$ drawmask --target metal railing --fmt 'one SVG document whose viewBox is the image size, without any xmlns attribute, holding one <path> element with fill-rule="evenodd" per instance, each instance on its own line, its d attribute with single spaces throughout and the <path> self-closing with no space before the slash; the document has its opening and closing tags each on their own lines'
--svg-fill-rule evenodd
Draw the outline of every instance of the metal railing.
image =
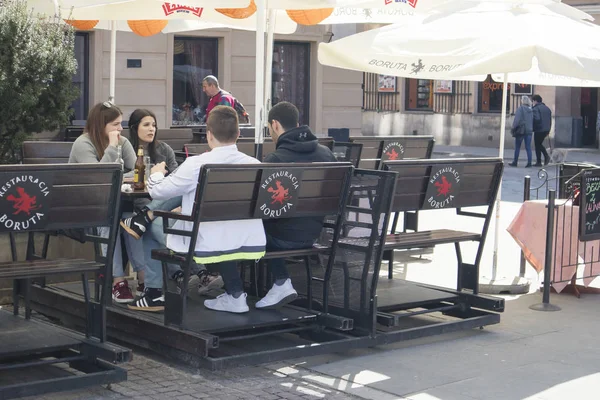
<svg viewBox="0 0 600 400">
<path fill-rule="evenodd" d="M 586 168 L 597 167 L 589 164 L 563 163 L 557 165 L 557 175 L 553 178 L 549 178 L 546 169 L 541 169 L 538 173 L 538 178 L 542 179 L 542 183 L 535 188 L 531 188 L 531 178 L 526 176 L 524 182 L 524 201 L 535 199 L 548 199 L 545 245 L 545 253 L 543 291 L 543 298 L 542 303 L 531 306 L 532 309 L 542 311 L 556 311 L 561 309 L 557 306 L 550 304 L 550 287 L 559 283 L 568 283 L 579 298 L 579 292 L 576 286 L 577 279 L 590 280 L 600 275 L 600 245 L 596 242 L 583 242 L 579 240 L 577 227 L 579 223 L 579 191 L 581 184 L 581 174 Z M 522 250 L 521 255 L 520 276 L 524 277 L 526 265 L 525 255 Z M 553 180 L 555 187 L 550 187 Z"/>
</svg>

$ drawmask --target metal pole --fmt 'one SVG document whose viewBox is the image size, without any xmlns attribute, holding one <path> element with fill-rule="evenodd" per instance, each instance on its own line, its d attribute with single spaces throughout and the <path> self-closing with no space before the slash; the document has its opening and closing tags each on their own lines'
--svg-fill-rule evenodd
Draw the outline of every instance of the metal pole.
<svg viewBox="0 0 600 400">
<path fill-rule="evenodd" d="M 530 306 L 530 309 L 538 311 L 559 311 L 560 307 L 550 304 L 550 292 L 551 272 L 553 261 L 553 249 L 554 227 L 555 203 L 556 191 L 551 189 L 548 193 L 548 211 L 547 218 L 546 241 L 545 253 L 544 276 L 544 281 L 543 298 L 542 303 Z"/>
<path fill-rule="evenodd" d="M 112 19 L 111 23 L 110 48 L 110 61 L 109 84 L 109 96 L 108 100 L 114 104 L 115 98 L 116 64 L 116 33 L 117 35 L 116 26 L 116 21 Z"/>
<path fill-rule="evenodd" d="M 255 141 L 257 153 L 260 152 L 260 146 L 263 142 L 263 120 L 264 116 L 263 112 L 264 102 L 264 79 L 265 57 L 265 35 L 266 13 L 266 0 L 256 0 L 255 3 L 257 8 L 256 17 L 256 50 L 255 91 L 255 123 Z"/>
<path fill-rule="evenodd" d="M 524 185 L 523 202 L 530 200 L 531 179 L 529 175 L 527 175 L 524 179 Z M 523 277 L 525 276 L 526 268 L 526 261 L 523 250 L 521 252 L 520 273 L 519 277 Z"/>
<path fill-rule="evenodd" d="M 496 279 L 498 264 L 498 253 L 500 229 L 500 218 L 501 200 L 502 178 L 501 176 L 496 201 L 496 210 L 494 236 L 494 249 L 493 254 L 492 277 L 492 282 Z M 502 161 L 504 158 L 504 147 L 506 123 L 506 108 L 507 104 L 508 80 L 508 75 L 506 72 L 503 77 L 502 109 L 501 116 L 500 141 L 499 146 L 499 156 Z"/>
<path fill-rule="evenodd" d="M 276 14 L 274 9 L 268 9 L 268 16 L 267 31 L 266 52 L 265 75 L 264 88 L 265 86 L 264 101 L 265 104 L 264 109 L 265 115 L 264 122 L 264 126 L 267 127 L 267 116 L 272 106 L 272 63 L 273 65 L 274 32 L 276 21 Z"/>
</svg>

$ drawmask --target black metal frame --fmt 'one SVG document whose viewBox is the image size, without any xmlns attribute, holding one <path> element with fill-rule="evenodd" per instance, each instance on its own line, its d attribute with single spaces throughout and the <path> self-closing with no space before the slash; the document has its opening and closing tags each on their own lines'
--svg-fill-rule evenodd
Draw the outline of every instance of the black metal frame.
<svg viewBox="0 0 600 400">
<path fill-rule="evenodd" d="M 474 294 L 478 294 L 478 289 L 479 265 L 483 254 L 483 250 L 493 211 L 493 207 L 498 192 L 503 170 L 503 165 L 501 160 L 496 158 L 475 158 L 471 159 L 448 159 L 384 161 L 384 168 L 391 170 L 404 166 L 428 166 L 430 170 L 433 165 L 467 165 L 485 162 L 490 163 L 494 163 L 497 165 L 492 184 L 493 185 L 486 203 L 474 205 L 477 206 L 487 206 L 486 213 L 478 213 L 469 211 L 465 211 L 460 207 L 455 208 L 457 215 L 480 218 L 484 219 L 482 230 L 477 239 L 471 239 L 479 242 L 478 248 L 476 254 L 474 264 L 468 264 L 463 261 L 460 243 L 458 239 L 454 242 L 458 265 L 457 290 L 459 291 L 465 288 L 472 290 Z M 428 241 L 430 245 L 434 246 L 441 243 L 447 243 L 447 241 L 437 241 L 432 239 Z M 387 246 L 389 250 L 393 252 L 393 248 Z M 415 190 L 421 190 L 421 188 L 415 188 Z"/>
<path fill-rule="evenodd" d="M 76 260 L 69 265 L 54 267 L 53 274 L 64 272 L 81 272 L 84 296 L 83 311 L 85 337 L 40 321 L 31 320 L 33 278 L 44 278 L 48 273 L 41 267 L 33 273 L 13 274 L 13 318 L 9 324 L 27 324 L 27 335 L 35 331 L 37 339 L 47 332 L 48 337 L 70 337 L 74 340 L 57 347 L 48 346 L 42 341 L 32 340 L 30 346 L 20 348 L 17 352 L 0 349 L 0 370 L 10 370 L 33 366 L 68 362 L 71 367 L 85 374 L 46 380 L 27 382 L 0 387 L 0 398 L 9 398 L 58 391 L 126 380 L 126 370 L 110 365 L 110 363 L 128 361 L 131 357 L 130 350 L 107 344 L 106 323 L 106 304 L 111 300 L 112 266 L 112 257 L 101 257 L 97 255 L 97 262 L 89 262 L 89 266 L 85 267 Z M 75 219 L 71 222 L 51 222 L 42 230 L 29 229 L 26 256 L 26 261 L 37 262 L 45 259 L 48 248 L 49 235 L 46 233 L 42 252 L 39 256 L 35 250 L 34 232 L 61 231 L 73 229 L 79 231 L 82 238 L 107 245 L 107 254 L 113 254 L 119 225 L 117 206 L 121 192 L 122 173 L 119 164 L 50 164 L 36 165 L 22 165 L 0 166 L 0 172 L 8 172 L 24 174 L 40 172 L 55 173 L 55 178 L 59 171 L 64 176 L 85 176 L 93 168 L 95 173 L 101 170 L 108 177 L 111 189 L 106 206 L 106 213 L 110 230 L 108 237 L 104 238 L 86 233 L 84 229 L 91 229 L 90 222 L 95 220 Z M 87 270 L 100 270 L 105 276 L 101 301 L 92 301 L 88 288 Z M 11 231 L 10 238 L 13 263 L 17 261 L 16 245 Z M 25 317 L 19 315 L 19 296 L 25 298 Z M 109 363 L 105 363 L 99 358 L 109 358 Z M 61 201 L 56 198 L 51 204 Z M 47 264 L 52 266 L 52 261 L 48 260 Z M 2 316 L 2 320 L 7 320 L 6 316 Z M 58 187 L 55 180 L 54 188 Z M 52 213 L 52 207 L 47 212 Z M 69 186 L 63 182 L 62 186 Z"/>
<path fill-rule="evenodd" d="M 355 279 L 349 276 L 347 264 L 344 260 L 340 261 L 343 267 L 344 277 L 344 307 L 331 308 L 335 314 L 342 315 L 353 318 L 356 330 L 361 330 L 373 338 L 376 333 L 376 317 L 377 309 L 376 292 L 386 235 L 386 228 L 389 222 L 390 212 L 396 181 L 397 173 L 393 172 L 361 169 L 356 169 L 354 173 L 355 181 L 351 187 L 346 209 L 347 213 L 354 212 L 358 215 L 355 222 L 346 217 L 340 229 L 344 234 L 354 227 L 372 229 L 367 241 L 361 240 L 359 244 L 351 238 L 341 238 L 339 247 L 365 253 L 365 256 L 360 279 L 360 310 L 352 310 L 349 305 L 350 285 L 350 280 Z M 364 208 L 354 204 L 361 198 L 367 198 L 370 208 Z M 358 217 L 360 213 L 370 215 L 371 223 L 360 222 Z M 377 185 L 364 184 L 361 179 L 377 178 Z M 367 282 L 370 270 L 372 272 L 370 292 L 367 294 Z M 383 227 L 382 232 L 377 232 L 381 222 Z M 367 310 L 365 304 L 369 305 Z"/>
<path fill-rule="evenodd" d="M 342 162 L 351 162 L 355 168 L 358 168 L 362 151 L 363 143 L 341 142 L 334 142 L 332 151 L 336 157 L 337 161 Z M 343 153 L 339 152 L 339 150 L 343 150 Z"/>
<path fill-rule="evenodd" d="M 258 172 L 266 167 L 259 164 L 240 165 L 204 164 L 199 172 L 197 188 L 195 194 L 194 207 L 190 216 L 164 211 L 155 211 L 155 216 L 163 218 L 163 229 L 165 234 L 184 236 L 190 238 L 188 252 L 179 256 L 177 261 L 174 257 L 170 262 L 179 264 L 182 268 L 184 275 L 181 293 L 172 292 L 168 290 L 167 273 L 167 260 L 157 251 L 153 250 L 152 254 L 153 258 L 161 260 L 163 271 L 163 291 L 165 299 L 165 306 L 164 321 L 165 325 L 172 325 L 185 328 L 186 324 L 185 317 L 187 310 L 187 302 L 188 282 L 192 265 L 194 261 L 194 254 L 199 226 L 205 217 L 202 212 L 203 197 L 211 175 L 216 172 L 228 171 L 232 172 L 253 169 Z M 276 164 L 270 163 L 268 168 L 280 168 L 304 170 L 311 169 L 320 169 L 348 167 L 348 175 L 343 185 L 343 193 L 348 193 L 351 168 L 350 164 L 311 163 L 307 164 Z M 328 252 L 330 257 L 330 261 L 324 278 L 323 305 L 323 313 L 327 314 L 328 306 L 326 284 L 330 278 L 336 251 L 339 232 L 336 231 Z M 191 231 L 178 230 L 169 226 L 169 218 L 181 221 L 193 222 L 193 227 Z M 336 219 L 336 226 L 340 226 L 345 209 L 346 195 L 340 197 L 339 209 Z M 312 277 L 310 282 L 320 280 L 320 278 Z M 227 220 L 228 216 L 223 216 L 223 220 Z M 259 181 L 261 174 L 257 174 Z M 276 255 L 271 252 L 270 257 Z M 240 331 L 246 328 L 239 327 Z"/>
<path fill-rule="evenodd" d="M 258 327 L 242 326 L 233 330 L 206 332 L 192 331 L 173 324 L 166 324 L 156 315 L 129 311 L 117 306 L 107 307 L 109 334 L 113 337 L 151 350 L 194 366 L 215 369 L 246 364 L 253 364 L 368 347 L 498 323 L 501 317 L 496 313 L 504 310 L 503 300 L 450 289 L 421 285 L 423 289 L 435 290 L 443 297 L 452 297 L 455 301 L 423 305 L 424 310 L 412 311 L 412 316 L 438 311 L 458 319 L 415 328 L 399 329 L 396 325 L 404 316 L 394 315 L 392 310 L 381 311 L 378 305 L 379 275 L 387 229 L 379 227 L 388 225 L 397 173 L 386 171 L 356 170 L 355 176 L 362 175 L 379 179 L 378 184 L 372 187 L 348 181 L 348 191 L 368 199 L 368 205 L 354 202 L 349 196 L 341 206 L 343 216 L 338 226 L 337 219 L 328 218 L 329 229 L 334 228 L 339 236 L 335 266 L 343 272 L 341 253 L 353 243 L 344 236 L 349 228 L 370 226 L 371 230 L 357 250 L 366 254 L 364 267 L 357 276 L 360 281 L 360 307 L 343 307 L 349 303 L 347 291 L 333 304 L 330 286 L 323 277 L 327 312 L 306 310 L 305 306 L 285 306 L 291 309 L 313 312 L 304 324 L 290 321 Z M 85 305 L 80 295 L 57 287 L 33 287 L 32 302 L 44 314 L 58 318 L 67 324 L 81 328 L 85 326 Z M 266 348 L 252 346 L 248 349 L 238 340 L 245 339 L 250 343 L 257 343 L 256 338 L 278 334 L 275 341 L 266 341 Z M 348 213 L 363 212 L 373 216 L 370 224 L 357 220 L 349 220 Z M 195 218 L 166 213 L 167 218 L 187 218 L 191 222 Z M 196 191 L 196 207 L 200 204 L 203 187 Z M 182 254 L 180 264 L 190 261 Z M 332 280 L 332 273 L 328 266 L 327 276 Z M 222 168 L 223 164 L 205 168 Z M 201 173 L 199 179 L 200 183 L 206 174 Z M 144 338 L 139 336 L 139 332 L 145 332 Z M 285 342 L 277 348 L 278 341 Z"/>
</svg>

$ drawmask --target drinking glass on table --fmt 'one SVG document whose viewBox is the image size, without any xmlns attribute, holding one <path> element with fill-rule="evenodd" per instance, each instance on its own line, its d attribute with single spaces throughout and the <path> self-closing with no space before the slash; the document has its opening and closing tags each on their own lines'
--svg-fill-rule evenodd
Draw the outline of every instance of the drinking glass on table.
<svg viewBox="0 0 600 400">
<path fill-rule="evenodd" d="M 144 156 L 143 160 L 145 167 L 145 172 L 144 176 L 145 182 L 147 182 L 150 171 L 153 166 L 150 156 L 146 156 L 148 155 Z"/>
</svg>

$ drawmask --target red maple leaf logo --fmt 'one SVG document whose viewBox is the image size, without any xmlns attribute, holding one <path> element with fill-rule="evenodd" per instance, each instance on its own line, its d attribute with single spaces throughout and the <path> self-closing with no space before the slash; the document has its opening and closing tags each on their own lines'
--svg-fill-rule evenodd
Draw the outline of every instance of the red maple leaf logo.
<svg viewBox="0 0 600 400">
<path fill-rule="evenodd" d="M 17 191 L 19 195 L 19 198 L 12 195 L 7 196 L 7 200 L 14 203 L 13 207 L 16 211 L 12 215 L 17 215 L 22 212 L 28 214 L 26 215 L 31 215 L 31 212 L 35 210 L 40 208 L 42 206 L 36 205 L 36 196 L 29 196 L 22 187 L 16 187 Z"/>
<path fill-rule="evenodd" d="M 445 176 L 441 177 L 442 182 L 435 182 L 435 186 L 437 187 L 438 195 L 441 195 L 446 196 L 450 193 L 452 186 L 452 184 L 448 182 Z"/>
<path fill-rule="evenodd" d="M 273 193 L 271 197 L 271 204 L 280 203 L 278 204 L 283 205 L 284 201 L 287 201 L 291 199 L 291 196 L 289 196 L 289 190 L 284 188 L 281 183 L 281 181 L 275 181 L 276 188 L 270 187 L 266 190 L 270 193 Z"/>
<path fill-rule="evenodd" d="M 396 152 L 395 148 L 392 148 L 391 151 L 385 153 L 386 156 L 388 156 L 388 159 L 391 160 L 397 160 L 399 156 L 400 155 Z"/>
</svg>

